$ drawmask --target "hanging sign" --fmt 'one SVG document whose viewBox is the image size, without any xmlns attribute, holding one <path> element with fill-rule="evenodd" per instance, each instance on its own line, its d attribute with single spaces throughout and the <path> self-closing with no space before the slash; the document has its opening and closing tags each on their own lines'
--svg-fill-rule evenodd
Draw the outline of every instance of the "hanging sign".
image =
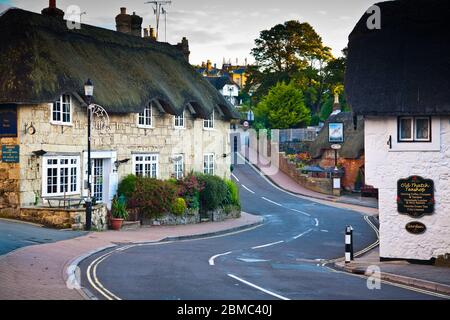
<svg viewBox="0 0 450 320">
<path fill-rule="evenodd" d="M 400 179 L 397 186 L 398 194 L 397 198 L 398 210 L 399 213 L 406 214 L 414 218 L 418 218 L 428 214 L 434 213 L 435 202 L 434 197 L 434 181 L 417 176 L 413 176 L 406 179 Z"/>
<path fill-rule="evenodd" d="M 422 234 L 426 231 L 426 227 L 423 223 L 415 221 L 407 224 L 406 227 L 405 227 L 408 232 L 414 234 Z"/>
<path fill-rule="evenodd" d="M 344 124 L 342 123 L 329 123 L 329 142 L 332 143 L 343 143 L 344 141 Z"/>
</svg>

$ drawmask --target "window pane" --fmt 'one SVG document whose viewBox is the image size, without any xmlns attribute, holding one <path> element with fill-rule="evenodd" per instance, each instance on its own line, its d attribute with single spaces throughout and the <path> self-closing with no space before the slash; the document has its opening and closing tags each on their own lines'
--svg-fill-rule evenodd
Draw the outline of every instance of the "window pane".
<svg viewBox="0 0 450 320">
<path fill-rule="evenodd" d="M 416 139 L 423 140 L 429 140 L 429 119 L 423 118 L 418 118 L 420 119 L 416 119 Z"/>
<path fill-rule="evenodd" d="M 410 118 L 400 119 L 400 139 L 403 140 L 408 140 L 412 139 L 412 119 Z"/>
</svg>

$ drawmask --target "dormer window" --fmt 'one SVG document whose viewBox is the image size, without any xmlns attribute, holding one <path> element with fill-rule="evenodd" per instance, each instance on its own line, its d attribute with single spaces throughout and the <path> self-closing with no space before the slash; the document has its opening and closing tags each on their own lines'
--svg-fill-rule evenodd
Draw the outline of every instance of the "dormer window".
<svg viewBox="0 0 450 320">
<path fill-rule="evenodd" d="M 214 129 L 215 112 L 213 111 L 210 117 L 206 119 L 204 119 L 204 129 Z"/>
<path fill-rule="evenodd" d="M 185 128 L 185 112 L 183 112 L 182 115 L 174 117 L 174 125 L 175 129 L 181 129 Z"/>
<path fill-rule="evenodd" d="M 59 125 L 72 125 L 72 99 L 71 95 L 65 94 L 60 96 L 60 98 L 51 105 L 51 123 Z"/>
<path fill-rule="evenodd" d="M 398 142 L 431 142 L 431 121 L 430 117 L 400 117 L 398 121 Z"/>
<path fill-rule="evenodd" d="M 144 128 L 151 128 L 153 127 L 152 114 L 152 105 L 150 102 L 149 105 L 146 107 L 142 113 L 139 113 L 138 118 L 138 126 Z"/>
</svg>

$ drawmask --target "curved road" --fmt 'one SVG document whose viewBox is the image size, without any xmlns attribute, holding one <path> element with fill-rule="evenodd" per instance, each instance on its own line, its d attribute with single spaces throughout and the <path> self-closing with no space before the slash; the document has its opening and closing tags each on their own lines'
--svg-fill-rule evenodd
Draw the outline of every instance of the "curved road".
<svg viewBox="0 0 450 320">
<path fill-rule="evenodd" d="M 369 290 L 365 278 L 333 270 L 324 265 L 328 260 L 343 257 L 344 226 L 353 225 L 356 251 L 366 248 L 378 240 L 373 228 L 362 214 L 317 203 L 288 194 L 271 185 L 247 164 L 237 166 L 234 177 L 239 186 L 244 211 L 264 216 L 266 220 L 263 225 L 252 229 L 221 236 L 193 240 L 129 246 L 124 246 L 92 256 L 81 264 L 83 286 L 100 299 L 193 300 L 338 299 L 431 299 L 437 297 L 384 283 L 379 290 Z"/>
</svg>

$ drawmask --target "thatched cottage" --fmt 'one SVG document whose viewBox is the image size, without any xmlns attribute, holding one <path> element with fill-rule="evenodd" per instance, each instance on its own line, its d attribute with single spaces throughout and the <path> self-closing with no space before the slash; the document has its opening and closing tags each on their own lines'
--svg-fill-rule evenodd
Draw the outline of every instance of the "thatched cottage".
<svg viewBox="0 0 450 320">
<path fill-rule="evenodd" d="M 365 155 L 366 181 L 379 189 L 380 241 L 380 258 L 385 259 L 405 259 L 432 260 L 450 253 L 450 55 L 450 25 L 448 21 L 450 6 L 449 1 L 433 0 L 410 0 L 378 3 L 381 11 L 381 29 L 369 29 L 366 23 L 370 15 L 365 13 L 349 37 L 348 58 L 346 77 L 346 92 L 349 103 L 355 113 L 365 117 Z"/>
<path fill-rule="evenodd" d="M 240 117 L 222 95 L 191 67 L 187 59 L 189 52 L 186 38 L 176 46 L 155 41 L 152 37 L 141 38 L 141 20 L 137 15 L 128 16 L 124 8 L 116 20 L 119 32 L 82 24 L 80 29 L 71 30 L 62 18 L 64 13 L 54 6 L 55 1 L 50 1 L 51 5 L 40 14 L 12 8 L 0 15 L 0 141 L 2 148 L 0 167 L 0 216 L 14 217 L 27 207 L 47 205 L 46 198 L 87 196 L 87 107 L 84 96 L 83 85 L 89 77 L 95 84 L 94 103 L 103 107 L 109 115 L 109 125 L 105 128 L 98 118 L 94 118 L 92 145 L 94 195 L 99 202 L 109 204 L 115 194 L 121 178 L 131 173 L 165 179 L 182 176 L 190 171 L 203 172 L 224 177 L 230 177 L 230 144 L 228 131 L 231 119 Z"/>
</svg>

